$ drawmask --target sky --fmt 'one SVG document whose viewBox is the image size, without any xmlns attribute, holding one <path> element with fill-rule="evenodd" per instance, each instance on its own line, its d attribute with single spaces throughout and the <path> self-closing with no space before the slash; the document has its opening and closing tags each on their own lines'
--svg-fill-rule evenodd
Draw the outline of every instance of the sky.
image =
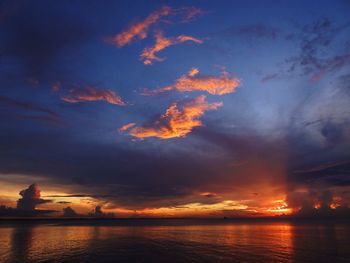
<svg viewBox="0 0 350 263">
<path fill-rule="evenodd" d="M 350 207 L 350 2 L 345 0 L 329 1 L 106 1 L 4 1 L 0 2 L 0 204 L 18 209 L 57 211 L 56 216 L 66 211 L 83 214 L 102 210 L 123 217 L 180 217 L 267 216 Z"/>
</svg>

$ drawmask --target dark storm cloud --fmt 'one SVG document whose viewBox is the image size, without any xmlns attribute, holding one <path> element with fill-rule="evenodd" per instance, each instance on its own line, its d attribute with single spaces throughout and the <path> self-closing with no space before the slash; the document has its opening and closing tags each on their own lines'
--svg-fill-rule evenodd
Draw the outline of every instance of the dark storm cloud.
<svg viewBox="0 0 350 263">
<path fill-rule="evenodd" d="M 93 217 L 102 218 L 100 217 L 104 218 L 103 217 L 109 218 L 114 217 L 114 213 L 106 213 L 102 211 L 102 206 L 99 205 L 95 207 L 94 211 L 88 214 L 88 216 Z"/>
<path fill-rule="evenodd" d="M 313 216 L 322 217 L 344 216 L 349 213 L 347 207 L 350 201 L 349 196 L 343 192 L 349 187 L 350 164 L 350 156 L 348 151 L 350 143 L 349 131 L 350 129 L 350 121 L 348 113 L 349 107 L 348 102 L 350 98 L 348 90 L 349 86 L 346 75 L 340 77 L 331 87 L 331 93 L 327 92 L 318 94 L 314 101 L 308 100 L 304 109 L 307 113 L 311 110 L 315 113 L 310 115 L 317 119 L 315 119 L 304 122 L 299 128 L 295 121 L 291 127 L 293 132 L 290 149 L 296 150 L 291 156 L 291 161 L 288 173 L 287 196 L 286 201 L 291 208 L 300 209 L 298 216 L 307 217 Z M 334 203 L 339 207 L 334 210 L 329 207 Z M 321 209 L 314 209 L 318 206 Z M 299 115 L 303 110 L 298 112 Z"/>
<path fill-rule="evenodd" d="M 303 170 L 298 170 L 294 171 L 293 177 L 296 182 L 298 181 L 308 185 L 313 186 L 316 184 L 328 185 L 337 186 L 350 186 L 350 161 L 336 161 L 338 162 L 326 163 L 322 163 L 316 166 L 310 167 Z"/>
<path fill-rule="evenodd" d="M 294 215 L 295 217 L 310 218 L 341 218 L 345 219 L 349 217 L 350 213 L 349 202 L 349 197 L 343 194 L 342 196 L 342 202 L 338 203 L 336 207 L 331 207 L 337 197 L 339 199 L 339 195 L 335 192 L 325 188 L 312 188 L 302 191 L 297 191 L 289 192 L 286 199 L 288 206 L 296 211 Z"/>
<path fill-rule="evenodd" d="M 182 205 L 189 202 L 210 203 L 220 202 L 220 198 L 209 198 L 205 196 L 195 197 L 195 192 L 211 192 L 230 191 L 235 188 L 247 187 L 253 183 L 266 181 L 282 182 L 284 173 L 289 173 L 288 182 L 291 186 L 298 185 L 307 185 L 309 177 L 299 174 L 291 173 L 299 168 L 294 161 L 302 153 L 310 155 L 320 150 L 307 144 L 308 138 L 296 136 L 292 130 L 285 131 L 285 136 L 281 141 L 262 136 L 251 130 L 247 130 L 236 133 L 225 129 L 216 124 L 208 122 L 206 126 L 193 132 L 193 136 L 203 142 L 200 151 L 214 152 L 212 157 L 205 157 L 196 154 L 197 150 L 175 153 L 159 154 L 153 150 L 143 151 L 136 142 L 134 149 L 127 148 L 124 144 L 108 144 L 104 145 L 78 141 L 64 132 L 27 132 L 25 137 L 21 131 L 1 131 L 0 142 L 4 149 L 11 149 L 11 151 L 0 150 L 0 172 L 7 173 L 19 173 L 46 177 L 67 186 L 68 195 L 59 195 L 50 197 L 72 197 L 91 198 L 108 201 L 119 206 L 131 208 L 171 206 Z M 314 158 L 303 158 L 303 165 L 316 163 Z M 325 181 L 329 185 L 339 185 L 333 178 Z M 215 150 L 226 153 L 217 159 L 214 154 Z M 75 178 L 82 178 L 85 183 L 78 182 Z M 339 180 L 345 180 L 346 177 L 339 175 Z M 318 156 L 323 156 L 324 152 L 318 152 Z"/>
<path fill-rule="evenodd" d="M 90 196 L 107 199 L 117 199 L 127 204 L 134 205 L 138 203 L 188 195 L 192 191 L 187 188 L 207 178 L 208 167 L 204 167 L 200 164 L 200 160 L 195 160 L 188 156 L 159 156 L 159 154 L 134 150 L 127 150 L 115 145 L 106 145 L 82 144 L 58 134 L 32 134 L 28 131 L 25 137 L 19 132 L 7 134 L 3 131 L 1 138 L 2 149 L 12 149 L 12 151 L 0 150 L 1 162 L 1 172 L 30 174 L 48 177 L 65 184 L 72 183 L 72 178 L 79 176 L 84 178 L 85 182 L 84 186 L 73 184 L 71 188 L 84 189 L 87 193 L 79 196 Z"/>
<path fill-rule="evenodd" d="M 36 184 L 31 184 L 28 188 L 23 190 L 19 193 L 22 197 L 17 202 L 17 209 L 30 211 L 35 210 L 36 206 L 42 204 L 51 202 L 51 200 L 46 200 L 41 198 L 40 190 Z"/>
<path fill-rule="evenodd" d="M 40 216 L 52 213 L 57 211 L 51 210 L 40 210 L 36 209 L 37 206 L 43 204 L 52 202 L 52 200 L 42 199 L 41 196 L 39 187 L 34 183 L 27 188 L 21 191 L 20 191 L 19 195 L 22 197 L 17 201 L 17 208 L 13 208 L 0 205 L 0 216 L 21 217 L 25 217 Z"/>
<path fill-rule="evenodd" d="M 63 216 L 66 217 L 74 217 L 78 216 L 78 215 L 75 210 L 68 206 L 69 207 L 63 208 Z"/>
<path fill-rule="evenodd" d="M 2 52 L 2 56 L 15 62 L 20 64 L 24 72 L 24 77 L 38 80 L 53 74 L 55 67 L 55 59 L 63 52 L 75 47 L 88 39 L 94 29 L 89 28 L 89 22 L 78 18 L 74 13 L 68 11 L 67 8 L 75 8 L 74 4 L 69 6 L 59 5 L 55 3 L 49 3 L 45 1 L 37 1 L 33 3 L 23 2 L 18 4 L 18 7 L 13 15 L 8 15 L 6 19 L 1 25 L 1 32 L 0 36 L 1 40 L 0 49 Z"/>
</svg>

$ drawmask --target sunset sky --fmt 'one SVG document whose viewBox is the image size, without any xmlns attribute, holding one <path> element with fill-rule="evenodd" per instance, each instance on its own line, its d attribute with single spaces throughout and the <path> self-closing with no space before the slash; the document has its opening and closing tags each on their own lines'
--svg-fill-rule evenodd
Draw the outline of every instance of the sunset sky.
<svg viewBox="0 0 350 263">
<path fill-rule="evenodd" d="M 345 0 L 331 1 L 194 1 L 5 1 L 0 3 L 0 204 L 18 208 L 19 193 L 35 182 L 42 193 L 34 191 L 40 200 L 33 208 L 55 210 L 59 216 L 67 205 L 82 215 L 98 206 L 121 217 L 147 216 L 158 217 L 180 217 L 267 216 L 295 213 L 300 209 L 350 207 L 350 2 Z"/>
</svg>

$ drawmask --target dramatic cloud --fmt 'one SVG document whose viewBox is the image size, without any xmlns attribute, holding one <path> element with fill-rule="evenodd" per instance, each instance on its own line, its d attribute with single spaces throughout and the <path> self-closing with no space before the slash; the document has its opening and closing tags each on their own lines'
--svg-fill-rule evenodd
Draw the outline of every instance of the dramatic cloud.
<svg viewBox="0 0 350 263">
<path fill-rule="evenodd" d="M 117 47 L 121 47 L 132 42 L 135 38 L 142 39 L 146 38 L 150 27 L 157 22 L 163 17 L 170 15 L 171 9 L 170 7 L 166 6 L 165 6 L 160 9 L 155 11 L 149 15 L 146 19 L 140 22 L 134 24 L 129 27 L 129 28 L 112 38 L 107 40 L 109 42 L 116 45 Z"/>
<path fill-rule="evenodd" d="M 63 208 L 63 216 L 66 217 L 74 217 L 78 216 L 78 215 L 75 210 L 68 206 L 69 207 Z"/>
<path fill-rule="evenodd" d="M 175 20 L 185 23 L 192 21 L 204 13 L 201 8 L 194 7 L 190 7 L 172 8 L 168 6 L 165 6 L 153 12 L 142 21 L 133 24 L 127 28 L 127 29 L 113 37 L 108 37 L 106 40 L 107 42 L 115 45 L 119 48 L 128 44 L 132 42 L 137 38 L 141 40 L 146 38 L 148 34 L 149 29 L 155 24 L 160 21 L 163 17 L 167 17 L 171 16 L 175 17 Z"/>
<path fill-rule="evenodd" d="M 46 203 L 51 202 L 51 200 L 47 200 L 41 199 L 41 197 L 40 190 L 36 184 L 31 184 L 28 188 L 23 190 L 19 193 L 22 197 L 17 202 L 17 208 L 20 210 L 31 210 L 29 211 L 35 210 L 36 206 L 42 204 Z"/>
<path fill-rule="evenodd" d="M 175 210 L 181 210 L 183 217 L 192 213 L 203 216 L 233 216 L 243 212 L 247 215 L 256 214 L 284 213 L 286 201 L 291 209 L 303 206 L 313 209 L 317 205 L 325 209 L 349 206 L 350 194 L 349 169 L 350 151 L 350 78 L 348 73 L 350 49 L 348 19 L 329 3 L 309 3 L 305 9 L 284 3 L 270 8 L 262 8 L 258 19 L 249 17 L 252 10 L 229 1 L 210 9 L 208 19 L 190 26 L 183 24 L 197 17 L 202 11 L 196 8 L 184 8 L 178 5 L 156 11 L 162 4 L 149 12 L 118 0 L 108 5 L 83 5 L 82 1 L 49 3 L 45 1 L 23 2 L 1 21 L 0 68 L 0 181 L 4 187 L 0 191 L 0 203 L 7 206 L 0 208 L 1 215 L 40 215 L 44 208 L 61 209 L 68 206 L 86 214 L 98 204 L 103 204 L 106 211 L 128 210 L 130 217 L 141 211 L 146 216 L 176 216 Z M 18 191 L 34 181 L 48 187 L 48 195 L 30 203 L 32 208 L 42 199 L 53 199 L 54 203 L 38 205 L 34 211 L 15 209 Z M 139 56 L 145 47 L 149 47 L 152 63 L 169 55 L 166 67 L 149 68 L 140 63 Z M 162 29 L 166 45 L 184 40 L 190 47 L 154 45 L 153 35 Z M 121 36 L 108 49 L 99 40 L 110 33 Z M 140 97 L 136 91 L 145 87 L 151 88 L 148 94 L 162 94 L 152 97 Z M 185 61 L 178 61 L 170 53 L 179 49 L 183 50 Z M 297 15 L 302 18 L 295 23 L 275 17 L 274 12 L 280 18 Z M 147 36 L 146 46 L 125 47 Z M 67 86 L 73 83 L 96 83 L 92 91 L 84 86 Z M 195 40 L 179 34 L 202 37 L 206 44 L 197 45 Z M 230 73 L 219 73 L 209 67 L 223 65 Z M 279 82 L 261 87 L 260 79 L 265 75 L 264 81 L 275 79 Z M 234 27 L 228 28 L 232 21 L 232 9 L 242 15 L 234 16 Z M 324 76 L 328 79 L 312 84 L 307 79 L 319 80 Z M 133 103 L 133 107 L 118 107 L 127 103 L 126 98 Z M 240 77 L 248 88 L 240 90 Z M 221 100 L 226 105 L 215 112 L 206 112 L 222 106 Z M 216 100 L 211 95 L 229 94 Z M 125 24 L 128 20 L 138 18 L 135 24 Z M 116 136 L 117 128 L 126 136 Z M 321 14 L 330 17 L 317 21 Z M 343 83 L 340 89 L 338 79 L 342 76 Z M 51 123 L 59 117 L 60 125 Z M 116 45 L 126 49 L 112 50 Z M 50 121 L 49 124 L 31 120 Z M 152 8 L 147 2 L 142 7 Z M 206 41 L 205 31 L 211 39 Z M 198 52 L 190 51 L 197 46 Z M 238 71 L 230 71 L 239 66 Z"/>
<path fill-rule="evenodd" d="M 309 217 L 328 218 L 333 217 L 344 218 L 348 218 L 350 214 L 349 197 L 343 192 L 340 197 L 339 194 L 326 188 L 310 187 L 309 189 L 305 188 L 297 189 L 288 193 L 286 200 L 288 207 L 292 208 L 296 217 Z"/>
<path fill-rule="evenodd" d="M 121 106 L 125 105 L 125 103 L 117 93 L 111 90 L 103 89 L 98 90 L 93 87 L 87 87 L 84 89 L 71 89 L 67 95 L 62 97 L 62 100 L 69 103 L 75 103 L 87 101 L 105 101 L 111 104 L 119 105 Z"/>
<path fill-rule="evenodd" d="M 100 205 L 96 206 L 93 212 L 88 214 L 90 215 L 88 216 L 95 217 L 104 217 L 109 218 L 114 217 L 114 213 L 104 213 L 102 210 L 102 206 L 98 206 Z"/>
<path fill-rule="evenodd" d="M 214 110 L 221 106 L 222 106 L 222 102 L 210 103 L 206 103 L 206 97 L 202 95 L 189 102 L 186 103 L 183 107 L 179 107 L 178 103 L 174 103 L 167 109 L 165 114 L 159 116 L 159 118 L 149 125 L 145 125 L 137 127 L 132 128 L 129 132 L 131 136 L 142 139 L 149 137 L 156 137 L 162 139 L 168 139 L 178 137 L 184 137 L 191 132 L 194 127 L 202 126 L 202 122 L 198 118 L 202 116 L 206 111 L 210 110 Z M 127 124 L 129 128 L 134 125 Z"/>
<path fill-rule="evenodd" d="M 172 45 L 174 45 L 182 43 L 187 41 L 191 41 L 196 43 L 199 44 L 203 43 L 203 41 L 197 38 L 191 36 L 181 35 L 177 37 L 173 38 L 166 38 L 164 37 L 162 32 L 160 31 L 156 33 L 155 38 L 155 42 L 154 46 L 145 48 L 142 52 L 140 56 L 141 59 L 145 65 L 151 65 L 154 61 L 158 61 L 159 62 L 164 60 L 166 58 L 161 58 L 156 56 L 155 54 L 168 47 Z"/>
<path fill-rule="evenodd" d="M 239 79 L 231 76 L 225 72 L 220 76 L 213 76 L 199 75 L 199 69 L 195 68 L 190 70 L 187 74 L 182 76 L 172 85 L 161 88 L 153 91 L 149 90 L 144 91 L 143 95 L 151 95 L 173 90 L 184 91 L 205 91 L 211 94 L 216 95 L 222 95 L 234 92 L 241 83 Z"/>
</svg>

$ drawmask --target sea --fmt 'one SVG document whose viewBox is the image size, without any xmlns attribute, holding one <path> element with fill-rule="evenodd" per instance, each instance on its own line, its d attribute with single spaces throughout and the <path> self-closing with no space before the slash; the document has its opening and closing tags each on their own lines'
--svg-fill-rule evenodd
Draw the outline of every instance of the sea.
<svg viewBox="0 0 350 263">
<path fill-rule="evenodd" d="M 324 262 L 330 263 L 343 262 L 350 262 L 350 223 L 344 222 L 313 222 L 277 221 L 213 220 L 183 219 L 126 219 L 122 220 L 4 220 L 0 221 L 0 262 L 18 262 L 22 263 L 31 262 L 128 262 L 172 262 L 176 263 L 187 262 Z"/>
</svg>

